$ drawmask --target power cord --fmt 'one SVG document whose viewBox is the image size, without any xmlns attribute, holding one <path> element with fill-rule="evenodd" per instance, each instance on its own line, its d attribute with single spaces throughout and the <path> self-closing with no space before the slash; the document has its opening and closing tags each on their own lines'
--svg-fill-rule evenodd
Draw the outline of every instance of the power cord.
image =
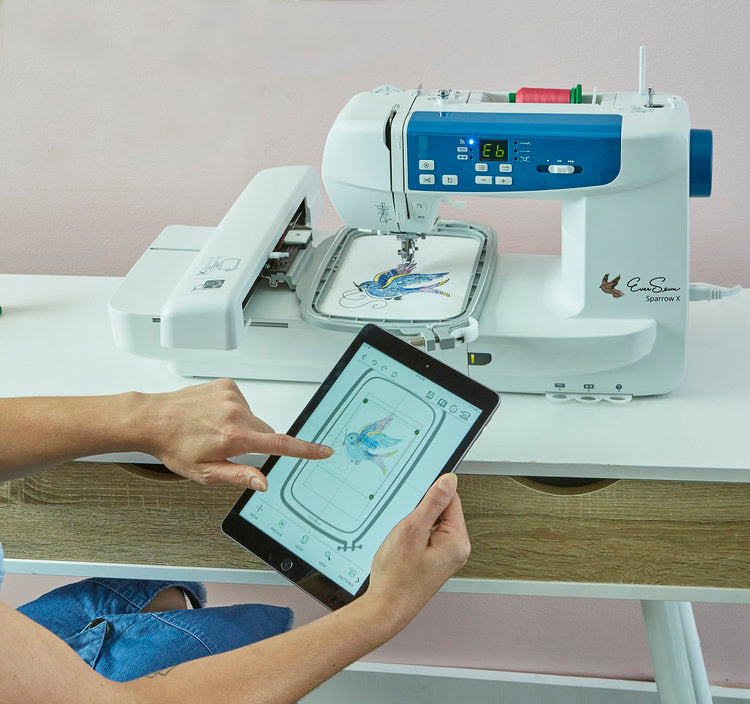
<svg viewBox="0 0 750 704">
<path fill-rule="evenodd" d="M 689 289 L 689 301 L 698 301 L 707 300 L 709 301 L 718 300 L 728 296 L 736 294 L 743 290 L 743 286 L 739 285 L 729 288 L 701 282 L 691 283 Z"/>
</svg>

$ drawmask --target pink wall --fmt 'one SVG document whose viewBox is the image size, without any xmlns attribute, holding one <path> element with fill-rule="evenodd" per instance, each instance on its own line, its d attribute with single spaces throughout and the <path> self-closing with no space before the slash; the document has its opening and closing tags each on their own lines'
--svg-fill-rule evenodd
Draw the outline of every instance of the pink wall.
<svg viewBox="0 0 750 704">
<path fill-rule="evenodd" d="M 748 137 L 743 116 L 750 113 L 745 29 L 750 23 L 750 4 L 745 0 L 701 2 L 634 0 L 625 4 L 598 0 L 517 2 L 436 0 L 280 1 L 242 0 L 216 3 L 193 0 L 150 2 L 7 0 L 1 4 L 0 84 L 4 97 L 0 120 L 0 272 L 121 275 L 165 226 L 171 224 L 214 225 L 253 175 L 266 166 L 301 163 L 319 166 L 326 132 L 344 102 L 353 94 L 380 85 L 512 89 L 525 85 L 569 86 L 580 81 L 589 90 L 633 89 L 636 85 L 638 45 L 648 45 L 649 85 L 684 95 L 691 107 L 694 126 L 716 131 L 714 197 L 692 202 L 693 280 L 750 284 L 750 244 L 742 206 L 750 189 Z M 547 252 L 559 249 L 559 208 L 553 203 L 504 200 L 476 205 L 470 215 L 497 227 L 503 251 Z M 322 225 L 334 228 L 339 222 L 329 206 Z"/>
<path fill-rule="evenodd" d="M 514 89 L 523 85 L 568 86 L 582 81 L 586 90 L 632 89 L 635 85 L 637 46 L 648 45 L 650 86 L 681 94 L 690 103 L 694 125 L 715 131 L 714 197 L 691 203 L 693 280 L 750 285 L 750 240 L 743 207 L 750 189 L 747 120 L 750 6 L 746 0 L 694 2 L 635 0 L 625 4 L 596 0 L 515 2 L 427 0 L 273 1 L 201 2 L 197 0 L 151 2 L 6 0 L 0 4 L 0 86 L 4 100 L 0 114 L 0 273 L 122 275 L 164 226 L 174 224 L 214 225 L 257 169 L 300 162 L 319 166 L 325 135 L 338 110 L 352 94 L 382 84 Z M 382 660 L 648 679 L 651 670 L 639 608 L 632 602 L 443 595 L 437 598 L 406 632 L 372 656 Z M 696 609 L 712 682 L 750 686 L 750 608 L 702 604 Z M 559 210 L 555 204 L 507 200 L 472 205 L 471 217 L 495 226 L 504 251 L 553 252 L 559 249 Z M 304 597 L 290 590 L 215 586 L 211 592 L 214 604 L 256 599 L 301 604 Z M 2 596 L 20 604 L 22 592 L 46 586 L 33 578 L 10 576 Z M 337 227 L 337 217 L 328 205 L 322 226 Z M 301 608 L 306 617 L 315 612 L 308 603 Z"/>
</svg>

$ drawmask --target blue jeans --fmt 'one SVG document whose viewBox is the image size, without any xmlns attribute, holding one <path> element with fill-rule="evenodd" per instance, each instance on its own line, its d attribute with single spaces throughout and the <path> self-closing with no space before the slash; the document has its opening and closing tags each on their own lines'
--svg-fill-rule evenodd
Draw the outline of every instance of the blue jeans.
<svg viewBox="0 0 750 704">
<path fill-rule="evenodd" d="M 294 614 L 287 608 L 256 604 L 205 608 L 205 588 L 199 583 L 163 581 L 94 578 L 56 589 L 19 608 L 20 612 L 54 633 L 76 651 L 81 658 L 96 671 L 111 680 L 126 681 L 194 659 L 238 648 L 290 630 Z M 170 611 L 142 613 L 142 609 L 161 591 L 170 587 L 182 588 L 196 608 Z"/>
</svg>

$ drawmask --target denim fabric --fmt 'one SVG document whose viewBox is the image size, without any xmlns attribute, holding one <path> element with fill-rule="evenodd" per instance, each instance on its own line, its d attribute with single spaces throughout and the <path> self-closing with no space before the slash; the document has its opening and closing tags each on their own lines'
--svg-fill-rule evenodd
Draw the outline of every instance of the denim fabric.
<svg viewBox="0 0 750 704">
<path fill-rule="evenodd" d="M 193 659 L 234 649 L 287 631 L 292 626 L 293 616 L 291 609 L 257 604 L 205 608 L 205 589 L 200 583 L 184 582 L 94 578 L 59 588 L 17 609 L 22 613 L 54 633 L 74 649 L 84 661 L 103 676 L 116 681 L 127 681 Z M 157 593 L 169 587 L 179 587 L 187 593 L 196 609 L 141 613 Z"/>
</svg>

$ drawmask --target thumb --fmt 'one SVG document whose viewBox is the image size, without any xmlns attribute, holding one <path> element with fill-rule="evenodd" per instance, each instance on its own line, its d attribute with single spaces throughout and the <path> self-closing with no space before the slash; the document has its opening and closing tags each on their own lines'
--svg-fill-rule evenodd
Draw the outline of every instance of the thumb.
<svg viewBox="0 0 750 704">
<path fill-rule="evenodd" d="M 412 514 L 415 520 L 424 528 L 428 530 L 434 525 L 440 516 L 448 506 L 456 492 L 457 478 L 454 473 L 448 472 L 437 479 L 430 488 Z"/>
<path fill-rule="evenodd" d="M 267 488 L 267 480 L 257 468 L 240 464 L 226 460 L 205 465 L 200 474 L 203 483 L 209 485 L 229 484 L 264 492 Z"/>
</svg>

